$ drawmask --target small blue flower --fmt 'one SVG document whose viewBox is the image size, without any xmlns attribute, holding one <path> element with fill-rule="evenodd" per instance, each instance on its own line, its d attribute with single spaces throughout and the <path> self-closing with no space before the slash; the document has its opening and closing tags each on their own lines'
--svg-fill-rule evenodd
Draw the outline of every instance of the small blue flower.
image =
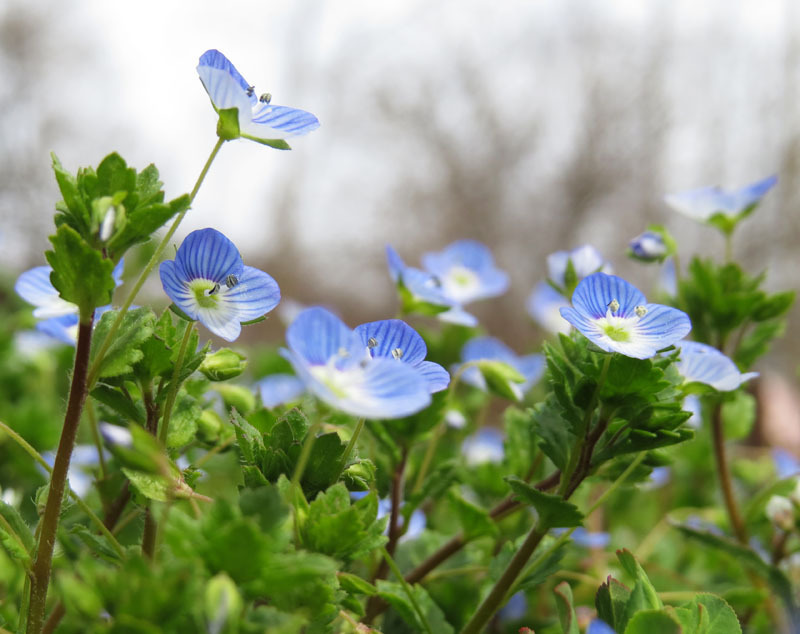
<svg viewBox="0 0 800 634">
<path fill-rule="evenodd" d="M 468 466 L 475 466 L 487 463 L 501 463 L 505 455 L 504 448 L 504 437 L 501 431 L 490 427 L 486 427 L 480 429 L 474 434 L 466 438 L 462 443 L 461 449 Z"/>
<path fill-rule="evenodd" d="M 241 331 L 241 322 L 248 322 L 263 316 L 277 306 L 280 300 L 280 291 L 274 279 L 260 270 L 244 265 L 241 256 L 233 243 L 221 233 L 211 228 L 191 232 L 178 249 L 175 259 L 162 262 L 159 271 L 164 290 L 177 307 L 192 319 L 200 321 L 213 333 L 228 341 L 236 340 Z"/>
<path fill-rule="evenodd" d="M 264 406 L 271 409 L 283 404 L 295 401 L 301 397 L 305 391 L 305 384 L 295 376 L 290 374 L 272 374 L 261 379 L 257 385 Z"/>
<path fill-rule="evenodd" d="M 281 351 L 308 390 L 333 407 L 355 416 L 375 419 L 404 417 L 420 411 L 430 404 L 430 385 L 423 373 L 409 363 L 404 363 L 394 358 L 372 357 L 361 336 L 346 326 L 340 319 L 324 308 L 314 307 L 302 312 L 289 327 L 286 335 L 288 348 Z"/>
<path fill-rule="evenodd" d="M 691 329 L 691 322 L 686 314 L 674 308 L 657 304 L 647 304 L 643 293 L 621 278 L 603 273 L 596 273 L 582 280 L 571 297 L 573 306 L 560 309 L 562 316 L 591 341 L 606 352 L 617 352 L 630 357 L 643 359 L 652 357 L 659 350 L 679 342 Z"/>
<path fill-rule="evenodd" d="M 36 327 L 37 330 L 63 343 L 74 346 L 76 346 L 79 327 L 79 318 L 77 314 L 70 314 L 57 317 L 54 317 L 37 322 Z M 95 308 L 94 324 L 96 325 L 103 314 L 113 308 L 109 305 Z"/>
<path fill-rule="evenodd" d="M 538 282 L 526 303 L 527 312 L 542 328 L 552 333 L 568 333 L 571 325 L 561 316 L 560 308 L 570 306 L 567 299 L 546 282 Z"/>
<path fill-rule="evenodd" d="M 718 214 L 732 221 L 736 221 L 749 214 L 759 203 L 763 197 L 777 182 L 777 176 L 773 175 L 734 191 L 726 191 L 717 186 L 703 187 L 665 196 L 665 202 L 675 210 L 693 219 L 703 222 L 708 222 Z"/>
<path fill-rule="evenodd" d="M 421 510 L 418 509 L 413 511 L 409 520 L 405 531 L 398 541 L 402 542 L 415 539 L 421 535 L 425 528 L 427 523 L 426 516 Z M 388 498 L 382 498 L 378 503 L 377 520 L 391 514 L 391 500 Z M 388 534 L 389 528 L 388 524 L 383 534 Z"/>
<path fill-rule="evenodd" d="M 517 621 L 524 618 L 528 612 L 528 603 L 526 595 L 524 591 L 519 591 L 510 597 L 508 601 L 498 612 L 498 617 L 501 622 Z"/>
<path fill-rule="evenodd" d="M 590 624 L 587 630 L 586 634 L 615 634 L 615 631 L 608 625 L 603 621 L 598 619 L 594 619 Z"/>
<path fill-rule="evenodd" d="M 669 257 L 664 262 L 661 268 L 659 279 L 660 288 L 669 295 L 674 297 L 677 293 L 677 273 L 674 257 Z"/>
<path fill-rule="evenodd" d="M 551 254 L 547 257 L 548 277 L 553 283 L 562 288 L 566 286 L 566 274 L 570 260 L 578 281 L 596 272 L 612 273 L 612 267 L 593 246 L 586 244 L 569 251 L 559 251 Z"/>
<path fill-rule="evenodd" d="M 256 95 L 255 88 L 249 84 L 223 54 L 213 48 L 205 52 L 200 58 L 197 71 L 216 111 L 226 110 L 236 108 L 238 112 L 239 136 L 260 142 L 277 140 L 305 134 L 320 127 L 318 119 L 311 113 L 291 107 L 272 105 L 269 94 Z"/>
<path fill-rule="evenodd" d="M 610 544 L 611 538 L 609 532 L 591 532 L 582 527 L 577 527 L 572 533 L 570 537 L 575 544 L 582 547 L 590 549 L 601 549 L 605 548 Z M 555 528 L 550 531 L 553 535 L 558 536 L 569 530 L 565 528 Z"/>
<path fill-rule="evenodd" d="M 649 230 L 642 233 L 630 241 L 629 246 L 631 253 L 637 258 L 644 261 L 656 261 L 661 260 L 668 255 L 669 250 L 661 234 Z"/>
<path fill-rule="evenodd" d="M 781 448 L 776 448 L 771 451 L 778 479 L 783 479 L 800 474 L 800 461 L 793 453 Z"/>
<path fill-rule="evenodd" d="M 392 319 L 367 323 L 356 327 L 355 332 L 359 335 L 371 358 L 382 358 L 399 360 L 413 367 L 419 371 L 428 383 L 429 391 L 433 393 L 446 389 L 450 381 L 450 377 L 447 371 L 439 364 L 425 360 L 427 353 L 427 348 L 423 339 L 416 331 L 401 320 Z"/>
<path fill-rule="evenodd" d="M 718 391 L 731 391 L 736 389 L 743 383 L 758 376 L 757 372 L 740 373 L 734 362 L 714 347 L 698 342 L 685 341 L 679 345 L 681 355 L 676 367 L 687 383 L 698 382 L 708 385 Z"/>
<path fill-rule="evenodd" d="M 522 383 L 509 382 L 509 386 L 519 399 L 541 378 L 545 365 L 543 356 L 538 354 L 518 356 L 505 344 L 496 338 L 485 336 L 471 339 L 462 347 L 461 358 L 462 363 L 484 360 L 499 361 L 510 366 L 519 372 L 526 380 Z M 471 367 L 464 370 L 461 376 L 462 381 L 486 391 L 488 387 L 486 380 L 478 367 Z"/>
</svg>

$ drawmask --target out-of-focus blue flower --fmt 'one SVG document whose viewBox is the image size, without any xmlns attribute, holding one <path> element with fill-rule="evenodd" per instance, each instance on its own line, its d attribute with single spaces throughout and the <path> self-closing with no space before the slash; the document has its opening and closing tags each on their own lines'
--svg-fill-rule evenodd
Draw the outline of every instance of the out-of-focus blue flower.
<svg viewBox="0 0 800 634">
<path fill-rule="evenodd" d="M 177 307 L 192 319 L 200 321 L 213 333 L 228 341 L 236 340 L 241 331 L 241 322 L 246 322 L 259 318 L 276 307 L 280 300 L 280 291 L 274 279 L 266 273 L 255 268 L 244 265 L 241 256 L 233 243 L 221 233 L 211 228 L 191 232 L 178 249 L 175 259 L 162 262 L 159 271 L 164 290 Z"/>
<path fill-rule="evenodd" d="M 800 471 L 800 461 L 793 453 L 781 448 L 774 448 L 772 451 L 773 462 L 776 470 L 776 474 L 779 479 L 783 479 L 797 475 Z"/>
<path fill-rule="evenodd" d="M 461 240 L 450 245 L 440 252 L 426 253 L 422 259 L 424 270 L 407 266 L 392 247 L 387 246 L 387 261 L 391 278 L 408 296 L 404 301 L 404 308 L 411 310 L 419 310 L 435 315 L 442 321 L 475 327 L 477 318 L 463 310 L 462 305 L 478 300 L 496 296 L 506 292 L 509 278 L 505 272 L 495 267 L 491 253 L 485 245 L 471 240 Z"/>
<path fill-rule="evenodd" d="M 299 399 L 305 391 L 305 386 L 303 382 L 295 376 L 290 374 L 271 374 L 258 381 L 257 385 L 264 406 L 271 409 L 283 404 L 295 401 Z"/>
<path fill-rule="evenodd" d="M 73 450 L 68 471 L 68 479 L 70 488 L 81 498 L 85 497 L 91 488 L 94 477 L 87 472 L 87 468 L 95 467 L 99 462 L 98 452 L 96 447 L 92 445 L 76 445 Z M 56 455 L 56 451 L 51 451 L 41 454 L 48 466 L 53 467 Z"/>
<path fill-rule="evenodd" d="M 420 372 L 427 382 L 431 393 L 435 393 L 444 389 L 449 385 L 450 377 L 447 371 L 439 364 L 425 360 L 427 353 L 427 347 L 421 336 L 412 328 L 401 320 L 393 319 L 371 322 L 357 326 L 354 330 L 360 337 L 370 357 L 374 359 L 381 358 L 398 360 L 411 366 Z"/>
<path fill-rule="evenodd" d="M 547 258 L 548 276 L 551 281 L 562 289 L 566 286 L 568 269 L 571 262 L 577 282 L 596 272 L 612 273 L 612 267 L 593 246 L 586 244 L 569 251 L 560 251 L 550 254 Z"/>
<path fill-rule="evenodd" d="M 133 436 L 128 428 L 103 422 L 99 425 L 100 434 L 108 445 L 129 448 L 133 447 Z"/>
<path fill-rule="evenodd" d="M 773 175 L 737 190 L 726 191 L 717 186 L 702 187 L 665 196 L 665 202 L 676 211 L 701 222 L 707 222 L 713 219 L 718 214 L 729 220 L 735 221 L 749 214 L 759 203 L 763 197 L 777 182 L 777 176 Z"/>
<path fill-rule="evenodd" d="M 734 362 L 714 347 L 697 342 L 686 341 L 680 344 L 680 358 L 676 367 L 687 383 L 697 382 L 705 384 L 719 391 L 731 391 L 736 389 L 743 383 L 760 374 L 756 372 L 740 373 Z"/>
<path fill-rule="evenodd" d="M 631 253 L 638 259 L 645 261 L 656 261 L 661 260 L 668 255 L 669 250 L 661 234 L 649 230 L 642 233 L 630 241 L 629 246 Z"/>
<path fill-rule="evenodd" d="M 502 362 L 517 370 L 525 379 L 524 383 L 508 382 L 509 387 L 518 400 L 540 379 L 544 371 L 544 359 L 542 355 L 536 354 L 521 356 L 516 355 L 508 346 L 496 338 L 487 336 L 473 338 L 464 345 L 461 352 L 461 362 L 465 363 L 484 360 Z M 464 370 L 461 376 L 462 381 L 486 391 L 488 387 L 486 380 L 478 367 L 469 367 Z"/>
<path fill-rule="evenodd" d="M 657 304 L 648 304 L 643 294 L 632 285 L 621 278 L 603 273 L 596 273 L 586 278 L 578 285 L 572 298 L 573 307 L 561 308 L 561 314 L 585 336 L 603 350 L 620 353 L 630 357 L 642 359 L 654 356 L 657 351 L 678 342 L 692 329 L 688 315 L 674 308 Z"/>
<path fill-rule="evenodd" d="M 661 268 L 661 272 L 659 280 L 661 288 L 669 295 L 674 297 L 677 293 L 677 271 L 676 271 L 674 258 L 670 257 L 665 260 Z"/>
<path fill-rule="evenodd" d="M 444 419 L 448 426 L 455 429 L 461 429 L 466 426 L 467 420 L 463 412 L 455 408 L 450 408 L 445 412 Z"/>
<path fill-rule="evenodd" d="M 582 527 L 577 527 L 570 536 L 574 543 L 579 546 L 590 549 L 601 549 L 605 548 L 610 544 L 611 538 L 609 532 L 591 532 Z M 558 536 L 569 530 L 565 528 L 557 528 L 550 531 L 553 535 Z"/>
<path fill-rule="evenodd" d="M 671 475 L 671 469 L 665 466 L 663 467 L 654 467 L 647 481 L 641 483 L 641 488 L 645 490 L 654 490 L 663 487 L 669 482 Z"/>
<path fill-rule="evenodd" d="M 510 597 L 508 601 L 498 612 L 500 622 L 517 621 L 525 617 L 528 611 L 528 602 L 524 591 L 519 591 Z"/>
<path fill-rule="evenodd" d="M 590 624 L 587 630 L 586 634 L 615 634 L 615 631 L 608 625 L 603 621 L 598 619 L 594 619 Z"/>
<path fill-rule="evenodd" d="M 213 48 L 205 52 L 200 58 L 197 71 L 214 107 L 217 112 L 234 108 L 238 109 L 238 124 L 240 136 L 260 142 L 277 140 L 305 134 L 320 127 L 318 119 L 311 113 L 291 107 L 272 105 L 268 93 L 257 95 L 254 87 L 249 84 L 223 54 Z"/>
<path fill-rule="evenodd" d="M 570 324 L 561 316 L 560 309 L 570 305 L 567 299 L 546 282 L 538 282 L 526 303 L 526 308 L 529 315 L 542 327 L 549 332 L 567 334 L 570 329 Z"/>
<path fill-rule="evenodd" d="M 421 510 L 417 509 L 411 514 L 405 531 L 400 538 L 401 542 L 415 539 L 421 535 L 425 528 L 427 520 L 425 515 Z M 378 509 L 377 518 L 379 519 L 391 514 L 391 500 L 388 498 L 384 498 L 378 501 Z M 383 533 L 388 534 L 389 528 L 388 525 Z"/>
<path fill-rule="evenodd" d="M 503 445 L 504 439 L 503 433 L 494 428 L 486 427 L 479 430 L 474 434 L 466 438 L 462 443 L 461 449 L 466 461 L 469 466 L 474 466 L 486 463 L 497 463 L 502 462 L 505 454 Z"/>
<path fill-rule="evenodd" d="M 700 399 L 696 394 L 687 394 L 684 399 L 682 407 L 683 411 L 691 412 L 691 417 L 686 422 L 686 424 L 694 429 L 699 429 L 702 424 L 702 407 Z"/>
<path fill-rule="evenodd" d="M 288 347 L 280 352 L 291 363 L 298 377 L 312 393 L 336 409 L 365 418 L 399 418 L 418 412 L 430 403 L 430 386 L 426 378 L 417 368 L 393 358 L 371 356 L 360 335 L 346 326 L 340 319 L 324 308 L 314 307 L 302 312 L 289 327 L 286 335 Z"/>
</svg>

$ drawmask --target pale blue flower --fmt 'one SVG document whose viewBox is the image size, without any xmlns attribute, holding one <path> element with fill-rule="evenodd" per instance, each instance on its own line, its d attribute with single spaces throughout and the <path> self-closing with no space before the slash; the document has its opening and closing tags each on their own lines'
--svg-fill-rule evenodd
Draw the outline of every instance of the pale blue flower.
<svg viewBox="0 0 800 634">
<path fill-rule="evenodd" d="M 668 257 L 664 262 L 661 268 L 659 279 L 659 285 L 664 292 L 673 297 L 677 295 L 677 272 L 674 258 Z"/>
<path fill-rule="evenodd" d="M 271 97 L 267 94 L 258 95 L 254 87 L 249 84 L 223 54 L 213 49 L 205 52 L 200 58 L 197 71 L 216 111 L 226 110 L 234 108 L 238 109 L 238 120 L 240 136 L 260 142 L 282 139 L 305 134 L 318 128 L 320 123 L 313 114 L 299 109 L 271 104 Z"/>
<path fill-rule="evenodd" d="M 560 309 L 570 305 L 567 299 L 546 282 L 538 282 L 526 303 L 527 312 L 542 328 L 552 333 L 568 333 L 571 325 L 561 316 Z"/>
<path fill-rule="evenodd" d="M 52 338 L 69 345 L 76 346 L 79 327 L 79 318 L 77 314 L 69 314 L 43 320 L 36 323 L 36 329 Z M 94 326 L 98 323 L 101 316 L 107 311 L 113 308 L 109 305 L 95 308 L 94 319 Z"/>
<path fill-rule="evenodd" d="M 637 258 L 644 261 L 654 261 L 661 260 L 668 255 L 669 250 L 661 234 L 648 230 L 633 238 L 629 243 L 629 247 L 632 254 Z"/>
<path fill-rule="evenodd" d="M 406 529 L 398 541 L 402 542 L 415 539 L 421 535 L 425 528 L 427 523 L 426 517 L 423 511 L 416 509 L 412 513 L 407 523 Z M 384 498 L 378 501 L 378 507 L 377 520 L 391 514 L 391 500 L 388 498 Z M 384 533 L 388 535 L 389 528 L 388 523 Z"/>
<path fill-rule="evenodd" d="M 776 474 L 779 479 L 783 479 L 800 474 L 800 461 L 793 453 L 781 448 L 774 448 L 772 451 L 773 462 L 776 470 Z"/>
<path fill-rule="evenodd" d="M 748 214 L 757 206 L 763 197 L 777 182 L 777 176 L 773 175 L 762 180 L 746 186 L 738 190 L 726 191 L 717 186 L 702 187 L 665 196 L 665 202 L 675 210 L 691 218 L 706 223 L 719 213 L 732 221 Z"/>
<path fill-rule="evenodd" d="M 271 409 L 283 404 L 293 402 L 299 399 L 305 391 L 305 384 L 294 375 L 281 373 L 269 375 L 258 381 L 257 386 L 264 406 Z"/>
<path fill-rule="evenodd" d="M 302 312 L 288 328 L 286 337 L 288 348 L 281 351 L 308 390 L 333 407 L 355 416 L 374 419 L 403 417 L 417 412 L 430 405 L 430 386 L 424 375 L 417 368 L 393 358 L 379 357 L 373 358 L 360 335 L 346 326 L 338 317 L 322 307 L 313 307 Z"/>
<path fill-rule="evenodd" d="M 611 537 L 608 532 L 591 532 L 582 527 L 578 527 L 571 533 L 570 537 L 576 545 L 589 549 L 602 549 L 607 547 L 610 543 Z M 569 529 L 566 528 L 555 528 L 550 531 L 554 536 L 560 536 Z"/>
<path fill-rule="evenodd" d="M 578 281 L 596 272 L 612 273 L 612 268 L 610 263 L 604 259 L 597 249 L 587 243 L 570 251 L 560 251 L 550 254 L 547 258 L 548 278 L 559 287 L 564 288 L 566 283 L 566 274 L 570 260 Z"/>
<path fill-rule="evenodd" d="M 603 621 L 598 619 L 594 619 L 590 624 L 587 630 L 586 634 L 615 634 L 615 631 L 608 625 Z"/>
<path fill-rule="evenodd" d="M 603 273 L 594 273 L 579 283 L 572 297 L 572 307 L 561 308 L 561 315 L 591 341 L 606 352 L 618 352 L 630 357 L 642 359 L 654 356 L 657 351 L 677 343 L 691 331 L 691 322 L 686 314 L 674 308 L 657 304 L 648 304 L 643 294 L 632 285 L 621 278 Z"/>
<path fill-rule="evenodd" d="M 367 323 L 356 327 L 355 332 L 359 335 L 371 358 L 382 358 L 399 360 L 415 368 L 420 372 L 427 382 L 431 393 L 443 390 L 449 385 L 450 377 L 447 371 L 439 364 L 425 360 L 427 353 L 427 348 L 423 339 L 416 331 L 401 320 L 393 319 Z"/>
<path fill-rule="evenodd" d="M 255 320 L 272 310 L 280 302 L 280 291 L 274 279 L 263 271 L 244 265 L 241 256 L 233 243 L 221 233 L 211 228 L 191 232 L 178 249 L 175 259 L 162 262 L 159 271 L 164 290 L 177 307 L 192 319 L 200 321 L 213 333 L 228 341 L 236 340 L 241 331 L 241 323 Z"/>
<path fill-rule="evenodd" d="M 688 426 L 694 429 L 699 429 L 702 424 L 702 405 L 699 397 L 695 394 L 687 394 L 684 399 L 682 407 L 683 410 L 691 413 L 691 417 L 685 422 Z"/>
<path fill-rule="evenodd" d="M 517 621 L 525 617 L 528 612 L 528 603 L 526 595 L 524 591 L 519 591 L 510 597 L 508 601 L 498 612 L 498 617 L 501 622 Z"/>
<path fill-rule="evenodd" d="M 679 344 L 680 352 L 680 358 L 676 366 L 686 383 L 698 382 L 708 385 L 718 391 L 731 391 L 736 389 L 743 383 L 758 376 L 757 372 L 740 373 L 734 362 L 714 347 L 698 342 L 686 341 Z"/>
<path fill-rule="evenodd" d="M 494 428 L 486 427 L 479 430 L 474 434 L 466 438 L 462 443 L 461 450 L 468 466 L 475 466 L 487 463 L 501 463 L 505 455 L 504 446 L 504 437 L 502 432 Z"/>
<path fill-rule="evenodd" d="M 481 360 L 498 361 L 507 364 L 519 372 L 526 380 L 522 383 L 509 382 L 509 386 L 519 399 L 542 377 L 545 365 L 543 356 L 538 354 L 519 356 L 505 344 L 498 339 L 493 337 L 484 336 L 471 339 L 463 347 L 461 353 L 462 364 Z M 469 367 L 461 374 L 461 380 L 465 383 L 486 391 L 488 386 L 483 375 L 478 367 Z"/>
</svg>

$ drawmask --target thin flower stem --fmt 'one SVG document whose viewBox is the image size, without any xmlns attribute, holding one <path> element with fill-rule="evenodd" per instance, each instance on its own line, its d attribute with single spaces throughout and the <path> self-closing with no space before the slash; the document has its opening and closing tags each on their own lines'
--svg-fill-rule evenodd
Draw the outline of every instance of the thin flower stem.
<svg viewBox="0 0 800 634">
<path fill-rule="evenodd" d="M 232 444 L 236 439 L 235 435 L 232 435 L 208 451 L 194 462 L 194 467 L 199 468 L 209 460 Z"/>
<path fill-rule="evenodd" d="M 311 454 L 312 447 L 316 439 L 316 433 L 320 426 L 319 423 L 314 423 L 308 428 L 305 441 L 304 442 L 294 470 L 291 481 L 291 489 L 294 491 L 299 485 Z"/>
<path fill-rule="evenodd" d="M 70 489 L 69 494 L 78 507 L 85 513 L 98 529 L 108 540 L 111 545 L 123 559 L 125 556 L 124 549 L 115 538 L 103 521 L 98 517 L 76 492 Z M 38 452 L 17 433 L 6 424 L 0 421 L 0 428 L 7 434 L 41 466 L 50 474 L 53 470 L 50 466 Z M 37 534 L 40 528 L 37 525 Z"/>
<path fill-rule="evenodd" d="M 385 548 L 381 548 L 381 552 L 387 564 L 395 576 L 401 584 L 419 619 L 425 630 L 429 634 L 433 634 L 431 627 L 425 615 L 417 601 L 412 588 L 404 578 L 399 568 Z"/>
<path fill-rule="evenodd" d="M 189 207 L 178 214 L 167 232 L 164 236 L 126 298 L 98 351 L 89 370 L 88 384 L 91 389 L 97 379 L 97 374 L 101 363 L 114 339 L 116 333 L 120 327 L 125 314 L 129 309 L 148 277 L 159 261 L 163 252 L 169 243 L 180 224 L 191 207 Z M 224 139 L 219 138 L 207 160 L 189 196 L 191 204 L 194 200 L 217 154 L 224 143 Z"/>
<path fill-rule="evenodd" d="M 100 436 L 98 425 L 98 421 L 92 400 L 91 399 L 86 402 L 86 411 L 89 422 L 94 444 L 95 444 L 98 453 L 98 457 L 103 480 L 107 480 L 109 476 L 105 460 L 102 442 Z"/>
<path fill-rule="evenodd" d="M 356 427 L 346 447 L 341 460 L 341 465 L 339 474 L 339 478 L 347 467 L 347 463 L 356 445 L 357 441 L 364 426 L 365 418 L 359 418 L 357 422 Z"/>
<path fill-rule="evenodd" d="M 71 387 L 61 436 L 51 476 L 47 500 L 41 522 L 42 528 L 38 544 L 36 557 L 32 569 L 32 578 L 27 628 L 27 634 L 40 634 L 44 625 L 46 601 L 52 565 L 52 558 L 67 479 L 67 474 L 84 403 L 87 392 L 87 377 L 92 336 L 93 312 L 87 317 L 81 314 Z"/>
<path fill-rule="evenodd" d="M 159 435 L 159 440 L 166 447 L 169 428 L 170 419 L 177 395 L 179 387 L 179 380 L 188 343 L 194 328 L 194 324 L 187 322 L 176 360 L 164 408 Z"/>
<path fill-rule="evenodd" d="M 734 533 L 738 541 L 743 545 L 749 545 L 749 540 L 747 530 L 734 495 L 731 476 L 729 470 L 725 448 L 724 432 L 722 418 L 722 403 L 717 403 L 714 407 L 711 420 L 712 438 L 717 473 L 722 491 L 727 513 Z"/>
</svg>

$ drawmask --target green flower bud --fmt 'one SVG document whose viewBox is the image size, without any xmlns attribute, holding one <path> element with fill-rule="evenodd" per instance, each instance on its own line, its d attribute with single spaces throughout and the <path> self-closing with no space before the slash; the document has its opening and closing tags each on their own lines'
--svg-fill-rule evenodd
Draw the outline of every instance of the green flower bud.
<svg viewBox="0 0 800 634">
<path fill-rule="evenodd" d="M 205 442 L 214 442 L 218 440 L 223 426 L 223 422 L 219 415 L 212 410 L 204 410 L 197 422 L 198 426 L 198 435 L 199 439 Z"/>
<path fill-rule="evenodd" d="M 225 384 L 220 384 L 215 386 L 216 391 L 221 395 L 225 404 L 226 408 L 236 408 L 239 412 L 244 414 L 253 410 L 256 406 L 256 397 L 250 390 L 241 386 Z"/>
<path fill-rule="evenodd" d="M 220 573 L 207 582 L 205 593 L 205 615 L 207 620 L 209 632 L 224 633 L 233 633 L 239 631 L 238 620 L 244 605 L 235 583 L 225 573 Z"/>
<path fill-rule="evenodd" d="M 199 369 L 210 381 L 224 381 L 240 375 L 244 370 L 246 366 L 246 358 L 242 355 L 228 348 L 223 348 L 211 354 L 206 356 Z"/>
</svg>

